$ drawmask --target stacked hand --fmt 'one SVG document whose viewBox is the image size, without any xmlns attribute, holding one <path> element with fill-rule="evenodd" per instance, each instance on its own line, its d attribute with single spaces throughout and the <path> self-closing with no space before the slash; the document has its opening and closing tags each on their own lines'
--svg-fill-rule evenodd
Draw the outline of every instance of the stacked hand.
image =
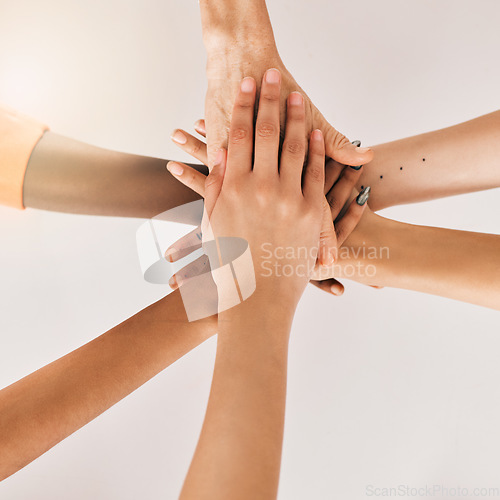
<svg viewBox="0 0 500 500">
<path fill-rule="evenodd" d="M 228 132 L 231 121 L 232 106 L 241 79 L 248 75 L 256 80 L 258 98 L 261 91 L 260 83 L 267 68 L 277 68 L 281 74 L 280 121 L 283 131 L 286 117 L 286 98 L 293 92 L 299 92 L 303 95 L 305 113 L 304 122 L 305 137 L 309 137 L 313 130 L 319 129 L 324 137 L 326 155 L 342 164 L 354 166 L 364 165 L 373 159 L 373 151 L 368 148 L 357 148 L 341 133 L 331 126 L 298 84 L 283 63 L 276 47 L 271 27 L 267 20 L 262 19 L 259 23 L 253 23 L 247 30 L 243 25 L 246 21 L 240 20 L 233 33 L 230 24 L 223 19 L 202 19 L 205 45 L 208 57 L 207 70 L 208 85 L 205 104 L 205 114 L 207 130 L 208 160 L 207 165 L 211 168 L 215 159 L 216 150 L 227 145 Z M 268 133 L 276 133 L 270 124 L 266 124 Z"/>
<path fill-rule="evenodd" d="M 283 246 L 272 239 L 283 210 L 287 213 L 287 237 L 295 236 L 291 241 L 300 241 L 302 230 L 296 231 L 304 208 L 300 202 L 295 207 L 288 198 L 282 203 L 279 197 L 272 189 L 275 175 L 286 184 L 300 183 L 305 151 L 305 116 L 304 101 L 300 93 L 291 93 L 287 100 L 287 124 L 281 162 L 278 170 L 279 132 L 280 74 L 275 70 L 269 70 L 262 85 L 261 98 L 255 131 L 255 162 L 252 169 L 252 152 L 254 147 L 253 130 L 254 104 L 249 102 L 249 92 L 239 91 L 230 131 L 228 163 L 224 150 L 219 150 L 216 164 L 208 178 L 196 170 L 184 164 L 173 162 L 168 163 L 168 170 L 187 186 L 206 198 L 207 213 L 217 220 L 217 213 L 213 213 L 211 189 L 219 191 L 224 176 L 222 172 L 226 172 L 224 184 L 230 183 L 229 192 L 240 194 L 234 201 L 239 206 L 229 208 L 229 203 L 225 201 L 225 220 L 231 219 L 233 230 L 223 229 L 224 236 L 236 235 L 235 227 L 245 227 L 243 219 L 248 217 L 262 221 L 261 231 L 268 230 L 266 240 L 274 245 Z M 320 224 L 320 237 L 315 243 L 317 247 L 322 235 L 332 232 L 332 221 L 335 221 L 336 244 L 341 245 L 356 226 L 366 205 L 352 201 L 348 203 L 361 171 L 352 169 L 333 161 L 327 162 L 326 185 L 324 179 L 324 141 L 320 130 L 311 135 L 309 161 L 304 180 L 304 191 L 318 148 L 317 142 L 322 144 L 321 173 L 314 170 L 316 177 L 321 177 L 322 187 L 318 200 L 322 209 L 315 216 L 314 224 Z M 203 163 L 207 163 L 207 147 L 203 142 L 184 131 L 178 130 L 173 133 L 173 140 L 181 147 Z M 166 254 L 168 259 L 174 262 L 202 245 L 199 227 L 170 247 Z M 171 285 L 175 288 L 183 281 L 203 270 L 206 262 L 202 259 L 181 270 L 174 276 Z M 242 86 L 252 87 L 251 93 L 255 94 L 256 88 L 253 79 L 248 78 L 242 81 Z M 330 291 L 342 291 L 341 283 L 330 281 L 329 285 Z M 263 190 L 270 199 L 270 205 L 260 206 L 257 202 L 263 198 Z M 205 124 L 200 120 L 195 128 L 201 135 L 205 135 Z M 262 133 L 262 125 L 272 126 L 273 133 Z M 246 111 L 246 122 L 242 125 L 241 108 Z M 276 164 L 271 170 L 262 168 L 262 164 Z M 241 199 L 242 189 L 249 200 L 246 204 Z M 325 258 L 319 262 L 330 266 L 333 262 Z M 319 249 L 328 249 L 324 237 Z M 246 95 L 248 100 L 242 106 L 241 101 Z M 311 234 L 311 229 L 304 229 L 305 234 Z M 251 235 L 242 235 L 252 241 Z M 241 168 L 244 161 L 246 168 Z"/>
</svg>

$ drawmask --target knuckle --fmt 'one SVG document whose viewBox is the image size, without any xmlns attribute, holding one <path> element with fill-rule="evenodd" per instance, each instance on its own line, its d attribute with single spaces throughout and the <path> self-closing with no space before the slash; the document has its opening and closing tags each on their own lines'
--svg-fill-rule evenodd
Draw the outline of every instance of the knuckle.
<svg viewBox="0 0 500 500">
<path fill-rule="evenodd" d="M 321 167 L 317 165 L 309 165 L 308 169 L 310 178 L 316 182 L 321 182 L 323 179 L 323 167 Z"/>
<path fill-rule="evenodd" d="M 248 130 L 243 127 L 237 127 L 232 131 L 230 139 L 232 144 L 238 144 L 244 141 L 248 138 L 249 135 Z"/>
<path fill-rule="evenodd" d="M 290 154 L 295 156 L 299 155 L 303 155 L 305 152 L 305 148 L 304 144 L 300 141 L 294 140 L 288 140 L 290 141 L 286 141 L 284 147 L 286 152 L 290 153 Z"/>
<path fill-rule="evenodd" d="M 277 133 L 277 127 L 273 124 L 269 122 L 263 122 L 258 124 L 257 129 L 257 133 L 259 137 L 263 138 L 267 138 L 274 137 Z"/>
<path fill-rule="evenodd" d="M 280 97 L 279 92 L 273 92 L 265 91 L 261 93 L 260 98 L 262 100 L 264 100 L 270 102 L 274 102 L 278 101 Z"/>
<path fill-rule="evenodd" d="M 191 144 L 189 151 L 189 152 L 192 156 L 196 156 L 199 152 L 201 148 L 199 143 L 193 143 L 195 144 Z"/>
</svg>

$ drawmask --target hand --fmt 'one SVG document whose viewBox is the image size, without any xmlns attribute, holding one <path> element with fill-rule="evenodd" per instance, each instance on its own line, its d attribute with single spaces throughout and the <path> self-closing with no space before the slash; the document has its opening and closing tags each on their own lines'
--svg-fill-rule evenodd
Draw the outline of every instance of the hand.
<svg viewBox="0 0 500 500">
<path fill-rule="evenodd" d="M 263 36 L 261 41 L 249 44 L 247 40 L 241 43 L 234 39 L 225 40 L 218 37 L 216 43 L 211 44 L 206 41 L 208 56 L 207 72 L 208 84 L 205 105 L 205 114 L 207 126 L 207 133 L 209 168 L 213 165 L 216 150 L 222 147 L 226 147 L 232 107 L 239 83 L 244 76 L 251 76 L 258 82 L 257 95 L 260 91 L 260 81 L 267 68 L 274 67 L 281 72 L 282 86 L 280 122 L 282 131 L 285 120 L 285 105 L 286 96 L 295 91 L 300 92 L 305 98 L 305 134 L 307 138 L 314 129 L 322 130 L 325 141 L 326 155 L 345 165 L 357 166 L 366 164 L 373 159 L 373 151 L 368 148 L 357 148 L 342 134 L 329 124 L 285 67 L 278 53 L 272 35 Z"/>
<path fill-rule="evenodd" d="M 238 237 L 247 240 L 253 257 L 257 287 L 278 290 L 296 303 L 309 279 L 317 256 L 324 201 L 324 141 L 321 131 L 316 131 L 311 135 L 309 159 L 305 172 L 303 188 L 301 182 L 305 151 L 305 110 L 303 97 L 297 93 L 291 94 L 287 101 L 287 123 L 283 151 L 279 163 L 279 126 L 280 84 L 279 73 L 270 69 L 262 85 L 262 90 L 255 132 L 255 154 L 254 149 L 254 109 L 256 93 L 256 85 L 253 78 L 244 78 L 236 99 L 230 131 L 228 153 L 219 152 L 219 158 L 205 182 L 205 204 L 212 231 L 216 237 Z M 272 124 L 272 134 L 261 134 L 262 126 Z"/>
<path fill-rule="evenodd" d="M 325 192 L 329 201 L 324 203 L 322 234 L 328 234 L 328 226 L 334 219 L 336 237 L 340 246 L 353 229 L 363 213 L 365 205 L 359 205 L 351 201 L 349 205 L 347 204 L 354 186 L 358 180 L 362 170 L 355 170 L 349 167 L 345 167 L 329 159 L 326 168 Z M 181 182 L 202 196 L 205 197 L 205 175 L 187 165 L 176 162 L 169 162 L 167 168 Z M 181 149 L 190 154 L 203 163 L 207 163 L 207 149 L 206 144 L 185 131 L 177 128 L 172 135 L 172 139 Z M 166 258 L 173 262 L 180 259 L 201 247 L 201 233 L 199 228 L 193 231 L 175 243 L 167 250 Z M 170 284 L 171 288 L 177 288 L 180 283 L 206 269 L 206 260 L 200 258 L 177 272 L 172 278 Z M 321 284 L 320 288 L 339 296 L 344 292 L 342 284 L 332 279 L 328 279 L 328 288 Z M 205 120 L 199 120 L 195 125 L 196 130 L 201 136 L 206 136 Z"/>
</svg>

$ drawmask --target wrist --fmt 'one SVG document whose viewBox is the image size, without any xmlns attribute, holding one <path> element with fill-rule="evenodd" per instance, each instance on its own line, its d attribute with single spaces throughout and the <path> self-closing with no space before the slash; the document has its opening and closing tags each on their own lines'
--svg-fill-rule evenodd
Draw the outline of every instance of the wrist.
<svg viewBox="0 0 500 500">
<path fill-rule="evenodd" d="M 253 336 L 261 335 L 278 339 L 283 339 L 287 341 L 296 307 L 296 300 L 288 295 L 280 293 L 280 288 L 267 286 L 258 286 L 254 292 L 247 300 L 234 307 L 218 314 L 219 334 L 223 336 L 236 335 L 241 336 L 248 332 Z"/>
<path fill-rule="evenodd" d="M 359 230 L 354 231 L 341 248 L 339 252 L 338 272 L 334 273 L 336 277 L 344 277 L 367 285 L 386 286 L 391 286 L 392 277 L 397 271 L 395 265 L 399 251 L 400 242 L 397 235 L 400 223 L 377 215 L 371 212 L 366 212 L 358 226 Z"/>
<path fill-rule="evenodd" d="M 267 10 L 265 0 L 200 0 L 200 6 L 202 22 L 203 39 L 209 56 L 214 52 L 218 53 L 222 49 L 230 47 L 246 48 L 249 53 L 253 47 L 275 47 L 274 35 Z"/>
</svg>

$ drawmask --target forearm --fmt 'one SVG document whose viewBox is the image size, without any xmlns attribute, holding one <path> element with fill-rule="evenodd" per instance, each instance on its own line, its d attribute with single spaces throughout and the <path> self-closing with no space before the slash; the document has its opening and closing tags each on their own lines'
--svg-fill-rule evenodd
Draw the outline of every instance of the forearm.
<svg viewBox="0 0 500 500">
<path fill-rule="evenodd" d="M 96 339 L 67 355 L 0 391 L 0 481 L 26 465 L 109 408 L 216 332 L 216 317 L 188 323 L 178 290 L 145 309 Z"/>
<path fill-rule="evenodd" d="M 29 207 L 60 212 L 84 214 L 148 218 L 180 205 L 196 200 L 198 196 L 175 179 L 166 169 L 166 160 L 115 152 L 93 146 L 50 132 L 46 132 L 35 148 L 29 161 L 24 182 L 24 204 Z M 206 172 L 205 167 L 196 167 Z"/>
<path fill-rule="evenodd" d="M 358 257 L 354 258 L 354 248 L 345 264 L 355 266 L 357 275 L 356 280 L 367 284 L 407 289 L 437 295 L 496 309 L 500 309 L 500 236 L 494 235 L 412 225 L 380 218 L 381 224 L 375 224 L 369 233 L 365 233 L 366 241 L 364 248 L 354 235 L 346 244 L 348 248 L 354 241 Z"/>
<path fill-rule="evenodd" d="M 224 46 L 251 45 L 253 41 L 265 44 L 274 45 L 274 38 L 265 0 L 200 0 L 200 4 L 203 38 L 209 55 Z"/>
<path fill-rule="evenodd" d="M 380 145 L 374 147 L 375 158 L 364 170 L 357 187 L 370 185 L 372 189 L 369 204 L 374 211 L 387 207 L 498 187 L 500 186 L 500 110 L 487 115 L 444 129 Z"/>
<path fill-rule="evenodd" d="M 288 336 L 292 315 L 279 310 L 269 310 L 269 299 L 261 301 L 258 296 L 253 296 L 241 305 L 220 315 L 218 347 L 211 392 L 201 436 L 180 499 L 259 499 L 275 498 L 278 486 L 282 444 L 286 393 L 286 377 Z"/>
</svg>

